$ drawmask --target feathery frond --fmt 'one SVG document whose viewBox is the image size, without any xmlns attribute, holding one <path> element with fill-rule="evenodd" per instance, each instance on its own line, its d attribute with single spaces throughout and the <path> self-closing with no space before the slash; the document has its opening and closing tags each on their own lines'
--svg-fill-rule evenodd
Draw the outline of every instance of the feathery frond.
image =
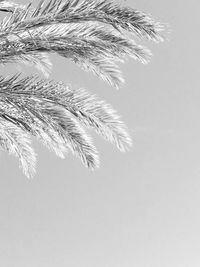
<svg viewBox="0 0 200 267">
<path fill-rule="evenodd" d="M 62 83 L 56 83 L 46 80 L 39 80 L 37 76 L 29 77 L 20 80 L 17 76 L 9 78 L 0 78 L 0 85 L 1 105 L 2 109 L 5 102 L 11 107 L 9 113 L 12 114 L 11 110 L 15 107 L 19 108 L 15 110 L 17 118 L 23 121 L 29 122 L 28 129 L 30 129 L 34 118 L 27 120 L 31 113 L 36 115 L 40 121 L 45 121 L 42 111 L 40 111 L 41 107 L 43 108 L 50 104 L 64 108 L 75 119 L 77 119 L 86 126 L 94 128 L 97 132 L 110 141 L 117 145 L 120 150 L 126 150 L 131 144 L 131 140 L 126 131 L 127 129 L 111 106 L 100 100 L 95 95 L 90 95 L 83 89 L 78 89 L 74 90 Z M 7 110 L 8 107 L 4 109 Z"/>
<path fill-rule="evenodd" d="M 45 80 L 39 80 L 36 76 L 19 79 L 17 75 L 10 78 L 0 78 L 0 113 L 3 119 L 12 123 L 23 131 L 27 132 L 27 134 L 35 136 L 60 156 L 64 158 L 66 151 L 71 150 L 75 155 L 79 156 L 85 165 L 91 168 L 98 167 L 99 164 L 96 150 L 92 144 L 90 139 L 83 129 L 83 125 L 93 128 L 96 132 L 100 134 L 106 139 L 112 142 L 122 151 L 126 151 L 131 144 L 131 139 L 124 124 L 120 120 L 116 112 L 108 105 L 102 101 L 98 100 L 95 96 L 90 96 L 83 89 L 73 90 L 63 84 Z"/>
<path fill-rule="evenodd" d="M 44 0 L 42 0 L 37 7 L 34 12 L 29 12 L 30 4 L 27 8 L 21 15 L 19 20 L 13 26 L 14 29 L 20 28 L 30 28 L 38 26 L 43 26 L 51 24 L 60 23 L 76 23 L 92 21 L 93 22 L 99 22 L 107 24 L 113 27 L 118 30 L 123 30 L 131 32 L 135 34 L 140 37 L 145 37 L 151 40 L 156 41 L 162 41 L 163 37 L 161 34 L 165 27 L 164 25 L 155 21 L 148 15 L 144 13 L 129 7 L 122 7 L 121 5 L 109 0 L 90 0 L 88 3 L 88 0 L 69 0 L 65 1 L 59 0 L 49 0 L 46 5 Z"/>
<path fill-rule="evenodd" d="M 124 81 L 118 63 L 123 62 L 128 58 L 132 58 L 144 64 L 148 63 L 151 57 L 151 52 L 146 48 L 136 43 L 133 37 L 145 38 L 157 42 L 165 40 L 162 33 L 165 29 L 164 25 L 153 20 L 150 16 L 129 7 L 125 7 L 110 0 L 41 0 L 35 9 L 31 4 L 24 6 L 5 0 L 0 0 L 0 11 L 5 11 L 10 13 L 0 24 L 0 64 L 19 62 L 34 65 L 48 77 L 52 66 L 48 55 L 53 53 L 66 58 L 74 62 L 84 70 L 90 71 L 114 87 L 119 88 Z M 57 83 L 47 79 L 41 79 L 35 75 L 30 77 L 20 78 L 18 74 L 9 78 L 0 77 L 0 144 L 2 148 L 19 157 L 23 169 L 28 178 L 34 174 L 35 164 L 35 155 L 30 145 L 30 135 L 34 136 L 63 159 L 69 151 L 80 158 L 84 165 L 92 169 L 99 166 L 99 160 L 97 151 L 93 144 L 91 139 L 85 131 L 84 127 L 93 129 L 104 138 L 114 144 L 121 151 L 128 150 L 132 143 L 126 127 L 115 110 L 111 106 L 100 100 L 94 95 L 90 95 L 83 89 L 74 90 L 63 83 Z"/>
<path fill-rule="evenodd" d="M 129 56 L 145 64 L 149 61 L 151 55 L 150 51 L 143 47 L 136 45 L 134 41 L 119 35 L 117 32 L 111 31 L 101 26 L 94 26 L 90 24 L 79 25 L 71 23 L 73 24 L 58 24 L 47 26 L 34 28 L 27 31 L 23 31 L 16 33 L 9 32 L 0 38 L 0 52 L 2 51 L 0 58 L 0 62 L 4 63 L 8 61 L 15 61 L 17 57 L 24 59 L 30 54 L 31 58 L 27 57 L 27 61 L 38 64 L 38 60 L 34 59 L 33 53 L 36 59 L 40 58 L 39 54 L 46 52 L 56 53 L 72 60 L 84 69 L 89 70 L 114 86 L 119 87 L 123 80 L 123 79 L 117 65 L 117 61 L 122 61 Z"/>
<path fill-rule="evenodd" d="M 72 60 L 82 68 L 91 71 L 98 76 L 113 86 L 119 88 L 124 81 L 117 64 L 118 60 L 124 62 L 124 58 L 131 57 L 143 63 L 148 63 L 151 56 L 150 50 L 136 44 L 134 40 L 123 33 L 123 31 L 127 31 L 134 32 L 137 36 L 146 37 L 154 41 L 162 41 L 163 39 L 160 33 L 164 30 L 164 26 L 155 22 L 148 16 L 130 8 L 125 8 L 106 0 L 90 1 L 84 0 L 50 1 L 46 3 L 42 0 L 34 11 L 30 4 L 19 12 L 15 12 L 1 23 L 0 43 L 7 53 L 0 62 L 6 61 L 5 57 L 10 60 L 22 57 L 26 54 L 45 52 L 53 52 Z M 31 57 L 26 59 L 32 63 L 38 62 Z"/>
</svg>

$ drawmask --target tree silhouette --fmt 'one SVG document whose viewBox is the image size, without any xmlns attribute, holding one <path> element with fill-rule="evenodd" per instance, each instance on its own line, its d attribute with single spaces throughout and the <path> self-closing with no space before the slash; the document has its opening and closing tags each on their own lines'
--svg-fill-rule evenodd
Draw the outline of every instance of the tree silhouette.
<svg viewBox="0 0 200 267">
<path fill-rule="evenodd" d="M 164 40 L 162 33 L 166 29 L 164 25 L 153 20 L 150 16 L 131 8 L 122 6 L 110 0 L 57 0 L 41 1 L 35 9 L 31 4 L 24 6 L 8 1 L 0 0 L 0 11 L 9 12 L 0 24 L 0 64 L 21 62 L 28 63 L 37 67 L 46 77 L 42 79 L 37 75 L 22 78 L 20 74 L 10 77 L 0 77 L 0 147 L 19 158 L 21 166 L 27 177 L 33 177 L 35 170 L 36 156 L 31 146 L 31 135 L 37 138 L 52 151 L 63 159 L 69 150 L 81 159 L 86 166 L 92 169 L 99 166 L 99 160 L 97 151 L 84 129 L 88 127 L 92 128 L 106 139 L 114 144 L 122 151 L 126 151 L 131 146 L 132 142 L 126 127 L 112 107 L 93 95 L 89 95 L 84 89 L 75 90 L 61 82 L 55 82 L 46 78 L 51 71 L 51 64 L 48 54 L 54 53 L 71 60 L 84 70 L 90 71 L 114 87 L 119 88 L 124 81 L 117 62 L 123 62 L 130 57 L 145 64 L 149 62 L 152 53 L 135 42 L 134 37 L 145 38 L 159 43 Z"/>
</svg>

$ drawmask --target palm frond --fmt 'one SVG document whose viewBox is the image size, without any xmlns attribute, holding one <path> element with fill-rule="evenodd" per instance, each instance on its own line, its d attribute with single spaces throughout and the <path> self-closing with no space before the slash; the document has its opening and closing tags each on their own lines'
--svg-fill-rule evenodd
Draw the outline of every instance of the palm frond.
<svg viewBox="0 0 200 267">
<path fill-rule="evenodd" d="M 125 7 L 111 1 L 107 0 L 92 0 L 88 2 L 88 0 L 69 0 L 65 1 L 61 0 L 50 0 L 45 4 L 46 1 L 42 0 L 37 7 L 34 12 L 29 12 L 31 6 L 28 6 L 27 10 L 24 10 L 18 19 L 13 19 L 16 23 L 12 28 L 30 28 L 38 26 L 43 26 L 51 24 L 60 23 L 76 23 L 92 21 L 92 22 L 97 21 L 109 25 L 118 30 L 123 30 L 131 32 L 135 34 L 140 37 L 145 37 L 151 40 L 156 41 L 163 41 L 163 37 L 161 33 L 166 27 L 162 24 L 153 20 L 151 16 L 137 10 L 129 7 Z"/>
<path fill-rule="evenodd" d="M 135 44 L 135 42 L 118 34 L 117 32 L 111 31 L 100 26 L 95 27 L 90 24 L 83 25 L 71 24 L 56 24 L 54 25 L 46 26 L 34 28 L 27 31 L 20 31 L 17 33 L 8 33 L 1 37 L 0 38 L 1 47 L 0 48 L 0 62 L 4 63 L 19 60 L 25 60 L 40 67 L 48 66 L 46 73 L 49 69 L 50 63 L 46 64 L 48 60 L 43 60 L 44 56 L 40 58 L 40 53 L 44 53 L 46 59 L 47 57 L 44 52 L 56 53 L 72 60 L 85 70 L 89 70 L 114 86 L 118 88 L 123 83 L 123 79 L 118 67 L 117 61 L 122 61 L 129 56 L 143 63 L 147 63 L 149 60 L 151 55 L 150 51 L 143 47 Z"/>
<path fill-rule="evenodd" d="M 78 89 L 74 90 L 62 83 L 56 83 L 52 81 L 45 80 L 41 80 L 36 76 L 19 79 L 17 75 L 10 78 L 1 78 L 0 81 L 1 109 L 7 101 L 5 111 L 9 109 L 9 113 L 11 116 L 13 108 L 18 120 L 25 121 L 30 129 L 35 117 L 42 122 L 46 122 L 46 118 L 43 117 L 44 113 L 43 108 L 50 104 L 64 108 L 73 118 L 78 120 L 83 124 L 96 130 L 100 134 L 108 140 L 117 145 L 118 148 L 123 151 L 127 149 L 131 144 L 131 139 L 127 132 L 127 128 L 120 120 L 120 118 L 117 113 L 111 106 L 100 100 L 96 96 L 88 94 L 84 89 Z"/>
<path fill-rule="evenodd" d="M 0 78 L 0 114 L 2 118 L 29 135 L 34 135 L 58 155 L 64 158 L 69 149 L 72 153 L 81 158 L 82 161 L 87 167 L 92 168 L 98 167 L 99 163 L 97 152 L 86 132 L 83 130 L 83 126 L 91 127 L 98 133 L 118 147 L 122 151 L 127 150 L 131 145 L 131 139 L 128 133 L 125 125 L 121 122 L 119 117 L 112 107 L 97 98 L 86 93 L 84 89 L 73 90 L 63 84 L 45 80 L 39 80 L 36 76 L 20 79 L 17 75 L 10 78 Z"/>
<path fill-rule="evenodd" d="M 66 58 L 74 62 L 84 70 L 90 71 L 114 87 L 119 88 L 124 81 L 123 76 L 118 66 L 119 62 L 123 62 L 130 57 L 144 64 L 148 63 L 152 54 L 148 49 L 135 42 L 135 37 L 144 38 L 157 42 L 164 41 L 163 32 L 166 26 L 155 21 L 152 17 L 137 10 L 115 3 L 111 0 L 41 0 L 35 9 L 31 4 L 22 6 L 9 1 L 0 0 L 0 11 L 5 11 L 10 13 L 0 24 L 0 64 L 24 62 L 22 63 L 34 65 L 48 77 L 51 70 L 51 64 L 48 55 L 53 53 Z M 30 137 L 34 136 L 61 158 L 65 158 L 66 154 L 70 151 L 76 156 L 80 158 L 84 165 L 91 169 L 99 166 L 98 153 L 84 127 L 93 129 L 105 139 L 111 142 L 121 151 L 127 151 L 133 143 L 126 127 L 115 110 L 109 105 L 94 95 L 90 95 L 83 89 L 73 89 L 63 83 L 59 83 L 46 79 L 41 79 L 36 75 L 20 78 L 20 74 L 6 78 L 0 76 L 0 146 L 12 154 L 18 156 L 25 174 L 30 177 L 34 174 L 36 161 L 34 152 L 30 146 Z"/>
<path fill-rule="evenodd" d="M 162 37 L 159 32 L 165 28 L 160 25 L 141 12 L 115 4 L 111 1 L 103 0 L 96 1 L 78 0 L 56 1 L 52 0 L 48 2 L 42 0 L 37 7 L 33 10 L 30 4 L 19 12 L 15 12 L 1 23 L 0 41 L 5 52 L 1 57 L 0 61 L 12 60 L 14 61 L 24 59 L 37 66 L 40 52 L 56 53 L 73 61 L 85 70 L 92 72 L 118 89 L 124 81 L 117 63 L 119 61 L 123 62 L 126 58 L 131 57 L 143 63 L 148 63 L 151 57 L 151 53 L 148 49 L 136 44 L 134 40 L 123 33 L 121 29 L 134 32 L 141 37 L 147 37 L 155 41 L 161 41 Z M 32 54 L 31 57 L 24 55 Z"/>
</svg>

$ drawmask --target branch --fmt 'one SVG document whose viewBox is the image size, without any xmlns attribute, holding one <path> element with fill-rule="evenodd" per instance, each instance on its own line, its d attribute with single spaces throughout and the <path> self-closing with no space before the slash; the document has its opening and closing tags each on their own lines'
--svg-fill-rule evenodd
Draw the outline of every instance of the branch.
<svg viewBox="0 0 200 267">
<path fill-rule="evenodd" d="M 96 149 L 93 145 L 90 138 L 83 129 L 83 126 L 89 127 L 93 129 L 107 140 L 113 143 L 122 151 L 126 151 L 131 145 L 131 139 L 127 132 L 127 129 L 111 106 L 99 100 L 94 96 L 88 95 L 83 89 L 73 90 L 63 84 L 58 84 L 51 81 L 43 80 L 39 80 L 36 76 L 20 79 L 17 75 L 10 78 L 0 78 L 0 117 L 7 122 L 12 124 L 27 134 L 35 136 L 44 144 L 59 156 L 64 158 L 69 149 L 74 154 L 79 157 L 86 166 L 92 169 L 98 167 L 99 163 Z"/>
<path fill-rule="evenodd" d="M 115 4 L 111 1 L 103 0 L 94 1 L 80 0 L 69 0 L 65 1 L 61 0 L 57 1 L 53 0 L 46 1 L 42 0 L 34 10 L 30 4 L 26 7 L 8 17 L 1 23 L 0 44 L 0 63 L 24 61 L 34 64 L 45 73 L 48 74 L 50 70 L 50 64 L 46 54 L 43 53 L 40 61 L 40 52 L 56 53 L 69 59 L 76 63 L 85 70 L 92 72 L 114 87 L 119 88 L 124 81 L 118 66 L 118 61 L 123 62 L 126 58 L 130 57 L 139 61 L 145 64 L 148 63 L 151 57 L 151 53 L 148 49 L 136 44 L 134 40 L 126 35 L 124 31 L 132 32 L 141 37 L 146 37 L 155 41 L 162 41 L 163 39 L 160 32 L 164 30 L 164 26 L 154 21 L 148 16 L 138 11 Z"/>
<path fill-rule="evenodd" d="M 88 3 L 88 0 L 69 0 L 65 1 L 49 0 L 46 5 L 44 0 L 41 0 L 39 4 L 35 9 L 35 11 L 30 11 L 30 5 L 21 14 L 18 19 L 11 19 L 17 23 L 14 27 L 29 28 L 39 26 L 43 26 L 51 24 L 60 23 L 79 23 L 91 21 L 92 22 L 100 22 L 111 26 L 115 29 L 131 32 L 140 37 L 144 37 L 150 40 L 158 42 L 159 41 L 163 41 L 163 37 L 161 33 L 165 30 L 165 25 L 155 21 L 148 15 L 144 13 L 129 7 L 125 7 L 107 0 L 96 0 L 98 1 L 91 0 Z"/>
<path fill-rule="evenodd" d="M 54 24 L 56 25 L 44 26 L 35 28 L 28 30 L 21 30 L 16 33 L 7 32 L 2 36 L 0 36 L 0 63 L 3 63 L 19 61 L 27 61 L 37 66 L 48 73 L 51 67 L 46 55 L 44 52 L 55 53 L 70 59 L 79 65 L 83 69 L 91 71 L 112 85 L 118 88 L 123 83 L 123 79 L 117 64 L 117 61 L 123 61 L 127 58 L 130 57 L 145 64 L 149 61 L 151 55 L 150 51 L 143 47 L 138 45 L 132 40 L 127 37 L 125 37 L 114 31 L 112 31 L 101 26 L 69 24 Z M 43 53 L 41 58 L 39 53 Z"/>
</svg>

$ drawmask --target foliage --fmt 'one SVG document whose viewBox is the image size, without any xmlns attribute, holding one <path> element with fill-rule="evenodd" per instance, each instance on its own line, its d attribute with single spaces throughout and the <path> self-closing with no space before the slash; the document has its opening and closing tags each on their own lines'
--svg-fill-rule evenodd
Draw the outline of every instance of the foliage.
<svg viewBox="0 0 200 267">
<path fill-rule="evenodd" d="M 122 6 L 109 0 L 55 0 L 41 1 L 35 9 L 31 4 L 24 6 L 8 1 L 0 0 L 0 10 L 10 13 L 0 24 L 0 63 L 4 64 L 12 62 L 22 62 L 34 65 L 46 76 L 50 73 L 52 65 L 48 55 L 54 53 L 69 59 L 86 71 L 90 71 L 114 87 L 119 88 L 124 81 L 123 77 L 118 66 L 118 62 L 123 62 L 130 57 L 145 64 L 149 62 L 151 55 L 150 51 L 135 42 L 135 37 L 144 38 L 157 42 L 164 41 L 162 33 L 166 29 L 164 25 L 153 20 L 150 16 L 131 8 Z M 92 169 L 99 166 L 98 154 L 90 138 L 83 127 L 91 127 L 106 139 L 114 144 L 122 151 L 126 151 L 132 143 L 126 127 L 112 107 L 94 96 L 89 95 L 84 89 L 74 90 L 63 83 L 57 83 L 46 78 L 42 79 L 35 75 L 23 78 L 18 75 L 11 77 L 0 77 L 0 144 L 3 149 L 19 157 L 21 165 L 27 177 L 32 177 L 35 171 L 36 156 L 30 144 L 30 136 L 32 135 L 36 137 L 51 150 L 63 159 L 69 150 L 75 155 L 79 157 L 86 166 Z"/>
</svg>

